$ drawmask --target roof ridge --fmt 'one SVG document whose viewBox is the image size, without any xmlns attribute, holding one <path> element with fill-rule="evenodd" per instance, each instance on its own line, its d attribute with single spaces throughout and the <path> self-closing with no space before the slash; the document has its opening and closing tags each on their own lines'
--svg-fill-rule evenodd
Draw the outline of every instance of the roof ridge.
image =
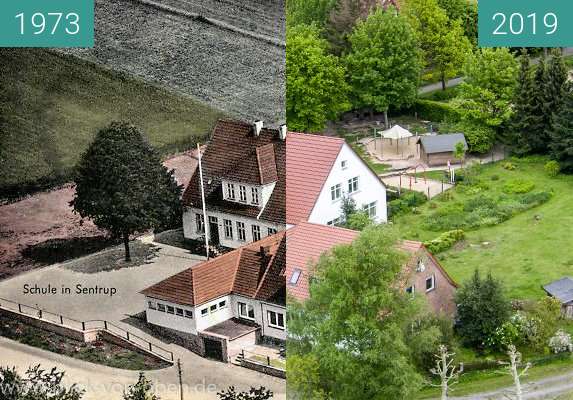
<svg viewBox="0 0 573 400">
<path fill-rule="evenodd" d="M 288 138 L 288 135 L 293 135 L 302 136 L 315 139 L 327 140 L 344 142 L 345 140 L 346 139 L 340 137 L 323 135 L 318 133 L 312 133 L 294 132 L 290 131 L 286 134 Z"/>
<path fill-rule="evenodd" d="M 257 288 L 254 293 L 253 298 L 257 298 L 267 275 L 268 274 L 275 259 L 277 252 L 278 254 L 278 248 L 277 251 L 273 254 L 272 255 L 268 262 L 264 273 L 257 285 Z"/>
<path fill-rule="evenodd" d="M 344 231 L 354 233 L 360 233 L 359 231 L 348 228 L 336 226 L 326 225 L 316 223 L 307 221 L 303 221 L 292 227 L 288 229 L 291 230 L 296 230 L 296 228 L 301 226 L 304 225 L 310 225 L 323 229 L 327 229 L 340 231 Z"/>
</svg>

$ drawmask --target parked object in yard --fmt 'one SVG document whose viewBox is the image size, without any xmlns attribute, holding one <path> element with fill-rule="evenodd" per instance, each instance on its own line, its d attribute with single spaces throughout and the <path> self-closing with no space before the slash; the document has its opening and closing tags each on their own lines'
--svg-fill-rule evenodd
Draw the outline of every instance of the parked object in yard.
<svg viewBox="0 0 573 400">
<path fill-rule="evenodd" d="M 456 158 L 456 146 L 458 143 L 462 143 L 466 152 L 468 150 L 468 146 L 465 137 L 463 133 L 456 133 L 452 134 L 432 135 L 421 136 L 418 140 L 418 144 L 420 145 L 420 160 L 430 166 L 444 165 L 463 162 L 461 158 Z"/>
<path fill-rule="evenodd" d="M 562 308 L 562 312 L 565 317 L 569 319 L 573 319 L 573 279 L 569 277 L 565 277 L 558 280 L 543 286 L 543 288 L 549 296 L 553 297 L 557 299 L 561 302 Z"/>
</svg>

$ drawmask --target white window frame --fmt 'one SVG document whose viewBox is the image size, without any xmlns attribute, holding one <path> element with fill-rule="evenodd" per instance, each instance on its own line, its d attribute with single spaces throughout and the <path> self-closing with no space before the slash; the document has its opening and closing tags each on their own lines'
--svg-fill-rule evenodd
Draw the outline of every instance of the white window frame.
<svg viewBox="0 0 573 400">
<path fill-rule="evenodd" d="M 268 228 L 267 229 L 267 235 L 270 236 L 271 236 L 277 233 L 278 232 L 276 228 L 272 228 L 270 227 Z"/>
<path fill-rule="evenodd" d="M 239 202 L 244 203 L 248 202 L 247 201 L 247 193 L 246 186 L 242 185 L 239 185 Z"/>
<path fill-rule="evenodd" d="M 219 309 L 227 308 L 227 301 L 225 300 L 221 300 L 223 301 L 219 301 L 218 305 Z"/>
<path fill-rule="evenodd" d="M 436 284 L 435 275 L 430 275 L 432 276 L 427 277 L 425 281 L 426 292 L 428 292 L 432 291 L 436 289 Z M 429 289 L 428 286 L 428 281 L 431 281 L 431 286 Z"/>
<path fill-rule="evenodd" d="M 412 285 L 406 288 L 406 293 L 413 295 L 415 294 L 415 286 L 413 283 Z M 411 290 L 410 292 L 408 291 Z"/>
<path fill-rule="evenodd" d="M 185 318 L 193 319 L 193 311 L 189 310 L 184 310 L 185 316 L 184 314 Z"/>
<path fill-rule="evenodd" d="M 339 200 L 342 196 L 342 188 L 340 183 L 337 184 L 330 187 L 331 194 L 331 200 L 334 202 Z"/>
<path fill-rule="evenodd" d="M 253 241 L 255 242 L 261 240 L 261 229 L 259 225 L 252 225 L 252 233 Z"/>
<path fill-rule="evenodd" d="M 289 285 L 296 286 L 298 283 L 302 274 L 302 270 L 299 268 L 295 268 L 294 267 L 293 272 L 289 280 Z"/>
<path fill-rule="evenodd" d="M 348 161 L 346 160 L 342 160 L 341 163 L 341 168 L 342 170 L 346 170 L 348 167 Z"/>
<path fill-rule="evenodd" d="M 166 307 L 165 305 L 161 303 L 157 303 L 157 310 L 161 312 L 166 312 Z"/>
<path fill-rule="evenodd" d="M 357 176 L 348 180 L 348 193 L 354 193 L 358 191 L 359 189 L 359 177 Z"/>
<path fill-rule="evenodd" d="M 227 183 L 227 199 L 234 200 L 235 200 L 235 185 L 232 183 Z"/>
<path fill-rule="evenodd" d="M 157 310 L 157 306 L 155 302 L 153 301 L 148 301 L 148 308 L 152 310 Z"/>
<path fill-rule="evenodd" d="M 276 312 L 278 311 L 267 310 L 267 322 L 268 326 L 277 329 L 285 330 L 285 323 L 284 314 L 282 313 Z M 279 314 L 282 318 L 282 325 L 279 324 Z M 274 315 L 275 322 L 273 323 L 272 321 Z"/>
<path fill-rule="evenodd" d="M 209 314 L 209 312 L 208 307 L 204 307 L 206 308 L 201 309 L 201 316 L 204 317 L 208 316 Z"/>
<path fill-rule="evenodd" d="M 251 204 L 255 205 L 259 205 L 259 191 L 258 187 L 252 187 L 251 190 Z"/>
<path fill-rule="evenodd" d="M 246 241 L 246 234 L 245 223 L 240 221 L 238 221 L 236 222 L 237 230 L 237 240 L 242 242 Z"/>
<path fill-rule="evenodd" d="M 224 230 L 224 234 L 226 239 L 233 239 L 233 223 L 231 220 L 225 219 L 223 220 Z"/>
<path fill-rule="evenodd" d="M 169 314 L 173 314 L 174 316 L 175 312 L 175 307 L 167 305 L 166 308 L 167 311 L 165 311 Z"/>
<path fill-rule="evenodd" d="M 343 219 L 341 216 L 327 222 L 327 225 L 330 226 L 337 226 L 343 223 Z"/>
<path fill-rule="evenodd" d="M 245 319 L 251 320 L 255 321 L 255 313 L 254 306 L 250 304 L 242 302 L 237 302 L 238 310 L 239 317 Z M 242 314 L 242 306 L 246 307 L 245 308 L 246 314 Z M 249 316 L 250 311 L 252 311 L 253 317 Z"/>
<path fill-rule="evenodd" d="M 182 308 L 176 307 L 176 310 L 175 311 L 177 316 L 184 317 L 184 310 Z"/>
<path fill-rule="evenodd" d="M 366 204 L 363 206 L 363 210 L 367 213 L 370 218 L 372 218 L 376 217 L 377 213 L 377 201 L 374 201 L 374 202 Z"/>
<path fill-rule="evenodd" d="M 209 306 L 209 313 L 213 313 L 217 311 L 218 311 L 218 306 L 217 304 L 213 304 Z"/>
</svg>

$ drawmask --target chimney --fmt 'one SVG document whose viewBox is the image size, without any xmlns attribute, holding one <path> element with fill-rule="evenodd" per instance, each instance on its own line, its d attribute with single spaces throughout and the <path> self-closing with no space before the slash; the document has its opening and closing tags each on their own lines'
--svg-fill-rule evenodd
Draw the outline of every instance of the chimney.
<svg viewBox="0 0 573 400">
<path fill-rule="evenodd" d="M 280 126 L 279 133 L 279 137 L 281 140 L 285 140 L 287 135 L 287 125 L 285 124 L 281 125 Z"/>
<path fill-rule="evenodd" d="M 254 132 L 255 136 L 259 136 L 264 124 L 264 122 L 260 120 L 258 120 L 254 122 Z"/>
</svg>

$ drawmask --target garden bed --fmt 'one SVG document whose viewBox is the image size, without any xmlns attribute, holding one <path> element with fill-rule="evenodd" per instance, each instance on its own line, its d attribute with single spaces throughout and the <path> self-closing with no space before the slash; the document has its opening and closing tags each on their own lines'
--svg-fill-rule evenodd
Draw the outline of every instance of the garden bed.
<svg viewBox="0 0 573 400">
<path fill-rule="evenodd" d="M 81 360 L 111 367 L 129 370 L 153 370 L 168 367 L 170 364 L 155 357 L 148 356 L 135 351 L 129 350 L 101 339 L 91 343 L 86 343 L 43 330 L 0 315 L 0 336 L 31 346 Z"/>
</svg>

